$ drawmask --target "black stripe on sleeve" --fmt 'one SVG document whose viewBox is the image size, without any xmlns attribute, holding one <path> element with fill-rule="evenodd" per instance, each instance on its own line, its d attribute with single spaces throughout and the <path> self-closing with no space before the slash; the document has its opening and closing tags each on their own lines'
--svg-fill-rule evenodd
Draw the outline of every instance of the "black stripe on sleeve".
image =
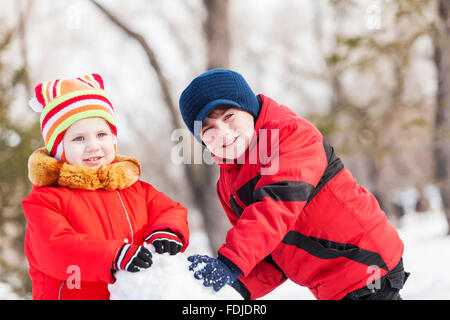
<svg viewBox="0 0 450 320">
<path fill-rule="evenodd" d="M 314 186 L 310 184 L 305 182 L 293 181 L 281 181 L 258 188 L 254 192 L 254 197 L 255 201 L 261 201 L 265 197 L 269 197 L 275 201 L 307 201 L 309 197 L 314 190 Z"/>
<path fill-rule="evenodd" d="M 236 194 L 243 203 L 247 206 L 248 206 L 255 202 L 253 193 L 257 184 L 261 178 L 261 174 L 258 174 L 243 185 L 236 191 Z"/>
<path fill-rule="evenodd" d="M 322 176 L 315 189 L 311 194 L 308 200 L 309 203 L 321 190 L 324 186 L 342 170 L 345 167 L 339 157 L 337 157 L 332 146 L 331 146 L 324 137 L 323 142 L 324 148 L 327 158 L 328 163 L 326 168 Z"/>
<path fill-rule="evenodd" d="M 323 259 L 332 259 L 342 257 L 361 263 L 368 266 L 376 266 L 388 270 L 388 268 L 381 256 L 377 253 L 363 249 L 351 244 L 340 243 L 327 240 L 304 235 L 295 231 L 289 231 L 282 241 L 285 245 L 294 245 L 300 249 L 304 250 L 314 256 Z"/>
</svg>

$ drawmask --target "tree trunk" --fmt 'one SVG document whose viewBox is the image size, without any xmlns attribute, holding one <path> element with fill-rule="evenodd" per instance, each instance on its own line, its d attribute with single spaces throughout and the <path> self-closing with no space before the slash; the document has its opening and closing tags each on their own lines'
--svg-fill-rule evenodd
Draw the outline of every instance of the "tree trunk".
<svg viewBox="0 0 450 320">
<path fill-rule="evenodd" d="M 229 225 L 226 215 L 219 202 L 216 190 L 216 184 L 218 176 L 218 169 L 216 165 L 211 165 L 201 164 L 199 170 L 193 171 L 198 173 L 201 179 L 196 179 L 201 184 L 197 187 L 196 198 L 196 202 L 203 214 L 205 227 L 207 233 L 209 238 L 212 251 L 216 253 L 224 241 Z M 207 16 L 203 26 L 207 42 L 207 69 L 220 68 L 226 68 L 229 64 L 229 53 L 230 49 L 228 19 L 228 0 L 204 0 L 204 4 L 207 12 Z"/>
<path fill-rule="evenodd" d="M 404 209 L 398 205 L 396 205 L 391 197 L 391 191 L 383 186 L 380 180 L 381 178 L 381 168 L 377 161 L 374 157 L 367 157 L 367 160 L 366 160 L 372 185 L 371 193 L 375 196 L 381 208 L 389 219 L 394 225 L 399 226 L 400 224 L 400 218 L 405 214 Z"/>
<path fill-rule="evenodd" d="M 226 68 L 229 64 L 229 55 L 230 47 L 228 19 L 228 0 L 203 0 L 207 12 L 207 16 L 203 26 L 207 42 L 207 69 L 220 68 Z"/>
<path fill-rule="evenodd" d="M 216 190 L 216 182 L 218 178 L 218 169 L 216 165 L 198 164 L 186 165 L 192 168 L 186 171 L 194 197 L 195 204 L 199 209 L 202 215 L 205 230 L 209 239 L 211 252 L 215 254 L 223 242 L 224 243 L 229 224 L 223 209 L 219 202 Z"/>
<path fill-rule="evenodd" d="M 434 150 L 434 175 L 440 189 L 441 193 L 443 207 L 450 226 L 450 3 L 446 0 L 440 0 L 438 6 L 438 12 L 439 18 L 437 24 L 435 42 L 434 59 L 437 69 L 438 84 L 436 114 L 435 115 Z"/>
</svg>

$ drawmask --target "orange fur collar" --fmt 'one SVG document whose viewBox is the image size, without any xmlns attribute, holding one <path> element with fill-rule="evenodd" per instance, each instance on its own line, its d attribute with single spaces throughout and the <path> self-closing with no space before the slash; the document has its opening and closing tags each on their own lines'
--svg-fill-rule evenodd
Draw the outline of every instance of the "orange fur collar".
<svg viewBox="0 0 450 320">
<path fill-rule="evenodd" d="M 64 162 L 58 162 L 55 158 L 51 157 L 45 148 L 40 148 L 33 152 L 28 161 L 28 176 L 30 180 L 34 185 L 43 186 L 63 186 L 72 189 L 77 189 L 94 190 L 98 189 L 113 190 L 120 190 L 132 185 L 139 179 L 141 172 L 140 164 L 136 159 L 117 155 L 116 154 L 115 163 L 103 166 L 97 169 L 93 169 L 85 166 L 74 166 Z"/>
</svg>

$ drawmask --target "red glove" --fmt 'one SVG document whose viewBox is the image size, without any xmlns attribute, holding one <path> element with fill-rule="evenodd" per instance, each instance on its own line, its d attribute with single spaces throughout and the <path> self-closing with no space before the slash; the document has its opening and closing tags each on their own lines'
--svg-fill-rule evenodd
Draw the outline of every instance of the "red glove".
<svg viewBox="0 0 450 320">
<path fill-rule="evenodd" d="M 179 237 L 174 233 L 168 230 L 159 230 L 161 231 L 156 231 L 151 234 L 146 238 L 144 240 L 145 242 L 153 244 L 157 253 L 161 254 L 167 252 L 174 255 L 181 251 L 183 244 Z"/>
<path fill-rule="evenodd" d="M 119 251 L 114 261 L 113 266 L 113 270 L 125 270 L 131 272 L 138 272 L 142 268 L 149 268 L 152 264 L 152 255 L 150 251 L 146 248 L 141 245 L 124 244 Z"/>
</svg>

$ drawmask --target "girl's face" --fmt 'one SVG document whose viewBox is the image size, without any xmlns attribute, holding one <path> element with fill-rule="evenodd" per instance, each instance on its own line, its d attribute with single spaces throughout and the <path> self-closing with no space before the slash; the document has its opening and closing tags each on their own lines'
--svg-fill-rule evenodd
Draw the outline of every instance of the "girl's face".
<svg viewBox="0 0 450 320">
<path fill-rule="evenodd" d="M 65 133 L 63 140 L 63 146 L 67 163 L 74 165 L 81 165 L 93 168 L 98 168 L 103 165 L 111 163 L 115 157 L 115 138 L 111 131 L 110 127 L 106 121 L 101 118 L 94 117 L 79 120 L 70 126 Z"/>
<path fill-rule="evenodd" d="M 214 109 L 203 122 L 201 134 L 201 139 L 209 150 L 215 155 L 222 158 L 232 160 L 237 159 L 243 155 L 247 149 L 253 136 L 254 130 L 254 117 L 249 113 L 238 108 L 230 107 L 232 108 L 220 109 Z"/>
</svg>

